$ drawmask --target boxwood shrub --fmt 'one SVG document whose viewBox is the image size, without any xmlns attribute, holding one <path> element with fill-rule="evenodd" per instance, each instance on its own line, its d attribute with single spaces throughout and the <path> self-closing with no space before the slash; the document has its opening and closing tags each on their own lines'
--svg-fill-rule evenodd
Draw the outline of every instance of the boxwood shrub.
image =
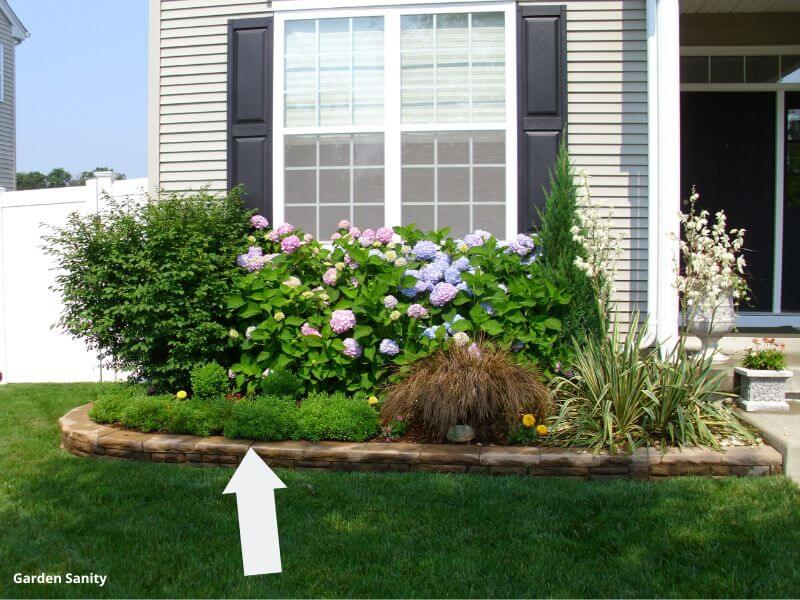
<svg viewBox="0 0 800 600">
<path fill-rule="evenodd" d="M 273 441 L 289 440 L 298 436 L 298 409 L 291 398 L 272 396 L 262 396 L 252 399 L 244 399 L 233 405 L 230 417 L 225 424 L 225 436 L 231 438 L 240 438 Z"/>
<path fill-rule="evenodd" d="M 365 401 L 348 397 L 340 393 L 332 395 L 322 394 L 314 394 L 305 399 L 299 406 L 298 425 L 297 437 L 311 441 L 330 440 L 363 441 L 375 436 L 378 430 L 380 421 L 378 413 Z"/>
</svg>

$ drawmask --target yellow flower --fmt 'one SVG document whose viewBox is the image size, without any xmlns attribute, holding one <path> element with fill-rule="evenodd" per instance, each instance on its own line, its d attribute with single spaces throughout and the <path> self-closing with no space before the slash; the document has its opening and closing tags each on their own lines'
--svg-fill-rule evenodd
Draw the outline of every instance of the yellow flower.
<svg viewBox="0 0 800 600">
<path fill-rule="evenodd" d="M 181 390 L 176 393 L 176 398 L 179 400 L 183 400 L 187 398 L 187 392 L 183 390 Z"/>
<path fill-rule="evenodd" d="M 247 239 L 249 243 L 254 243 L 256 242 L 256 238 L 255 237 L 251 235 L 250 237 L 249 235 Z"/>
<path fill-rule="evenodd" d="M 536 427 L 537 431 L 538 434 L 543 436 L 548 434 L 548 427 L 543 424 Z"/>
<path fill-rule="evenodd" d="M 522 417 L 522 423 L 526 428 L 530 428 L 534 426 L 536 422 L 535 416 L 531 414 L 524 414 Z"/>
<path fill-rule="evenodd" d="M 395 321 L 399 319 L 401 317 L 401 313 L 399 311 L 395 310 L 390 313 L 389 317 L 391 321 Z"/>
<path fill-rule="evenodd" d="M 373 395 L 374 396 L 370 396 L 367 401 L 370 406 L 372 406 L 376 405 L 379 401 L 377 397 Z"/>
<path fill-rule="evenodd" d="M 285 315 L 283 312 L 279 311 L 277 312 L 276 312 L 274 316 L 274 320 L 279 322 L 285 319 Z"/>
<path fill-rule="evenodd" d="M 334 265 L 337 270 L 338 271 L 342 271 L 345 267 L 345 263 L 343 262 L 338 262 Z"/>
</svg>

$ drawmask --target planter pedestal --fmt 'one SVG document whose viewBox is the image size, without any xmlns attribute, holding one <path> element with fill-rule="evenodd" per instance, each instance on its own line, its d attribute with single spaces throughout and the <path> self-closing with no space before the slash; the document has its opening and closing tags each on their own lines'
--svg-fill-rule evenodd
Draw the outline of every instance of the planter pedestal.
<svg viewBox="0 0 800 600">
<path fill-rule="evenodd" d="M 789 406 L 785 398 L 785 382 L 794 374 L 790 371 L 786 370 L 779 371 L 746 369 L 742 367 L 735 367 L 734 372 L 734 386 L 740 390 L 739 405 L 747 412 L 761 411 L 788 412 Z"/>
</svg>

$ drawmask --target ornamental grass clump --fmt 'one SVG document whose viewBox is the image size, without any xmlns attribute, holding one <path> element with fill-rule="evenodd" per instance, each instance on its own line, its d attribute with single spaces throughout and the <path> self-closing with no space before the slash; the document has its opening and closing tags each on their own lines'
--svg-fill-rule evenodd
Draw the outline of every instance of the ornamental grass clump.
<svg viewBox="0 0 800 600">
<path fill-rule="evenodd" d="M 509 351 L 498 349 L 488 343 L 473 343 L 468 345 L 453 343 L 410 365 L 397 382 L 388 386 L 385 401 L 381 409 L 382 420 L 386 423 L 402 418 L 419 422 L 435 439 L 443 439 L 452 425 L 465 424 L 474 428 L 479 435 L 495 425 L 508 430 L 515 428 L 522 414 L 531 414 L 541 421 L 550 413 L 550 394 L 540 380 L 538 372 L 532 365 L 522 361 L 517 362 Z"/>
<path fill-rule="evenodd" d="M 597 340 L 591 339 L 577 346 L 571 376 L 558 376 L 553 382 L 559 412 L 547 441 L 559 445 L 590 447 L 596 451 L 607 449 L 614 452 L 645 446 L 702 446 L 720 449 L 720 439 L 733 437 L 744 443 L 753 443 L 755 439 L 748 429 L 738 420 L 729 406 L 723 402 L 724 394 L 720 392 L 722 376 L 712 372 L 712 360 L 701 355 L 690 355 L 681 344 L 662 359 L 656 349 L 642 349 L 646 329 L 634 322 L 626 336 L 616 324 L 610 336 Z"/>
</svg>

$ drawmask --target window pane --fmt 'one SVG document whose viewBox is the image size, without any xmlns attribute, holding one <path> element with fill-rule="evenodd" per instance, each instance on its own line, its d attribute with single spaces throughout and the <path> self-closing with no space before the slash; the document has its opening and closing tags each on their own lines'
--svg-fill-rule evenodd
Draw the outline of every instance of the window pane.
<svg viewBox="0 0 800 600">
<path fill-rule="evenodd" d="M 709 75 L 709 56 L 680 56 L 680 81 L 683 83 L 708 83 Z"/>
<path fill-rule="evenodd" d="M 800 56 L 794 55 L 785 55 L 781 57 L 781 83 L 800 83 Z"/>
<path fill-rule="evenodd" d="M 292 21 L 286 21 L 285 56 L 285 123 L 287 127 L 342 126 L 380 123 L 383 119 L 383 51 L 384 37 L 382 17 L 365 17 Z"/>
<path fill-rule="evenodd" d="M 777 82 L 779 75 L 779 57 L 777 56 L 749 56 L 745 58 L 746 78 L 746 83 L 762 83 Z"/>
<path fill-rule="evenodd" d="M 383 225 L 384 200 L 383 134 L 346 134 L 342 135 L 318 135 L 286 136 L 284 149 L 286 158 L 285 177 L 285 194 L 286 219 L 319 239 L 329 239 L 340 219 L 348 219 L 361 228 L 374 226 L 375 221 L 379 220 L 379 227 Z"/>
<path fill-rule="evenodd" d="M 402 17 L 401 25 L 402 117 L 404 123 L 500 122 L 505 118 L 505 29 L 503 13 L 456 13 L 432 15 L 411 15 Z"/>
<path fill-rule="evenodd" d="M 476 228 L 487 229 L 501 238 L 505 238 L 505 132 L 501 131 L 457 132 L 403 133 L 401 151 L 402 163 L 401 216 L 403 225 L 414 223 L 427 229 L 450 228 L 453 236 L 460 237 Z"/>
<path fill-rule="evenodd" d="M 738 83 L 744 81 L 744 63 L 743 56 L 712 56 L 710 59 L 710 79 L 711 83 Z"/>
</svg>

